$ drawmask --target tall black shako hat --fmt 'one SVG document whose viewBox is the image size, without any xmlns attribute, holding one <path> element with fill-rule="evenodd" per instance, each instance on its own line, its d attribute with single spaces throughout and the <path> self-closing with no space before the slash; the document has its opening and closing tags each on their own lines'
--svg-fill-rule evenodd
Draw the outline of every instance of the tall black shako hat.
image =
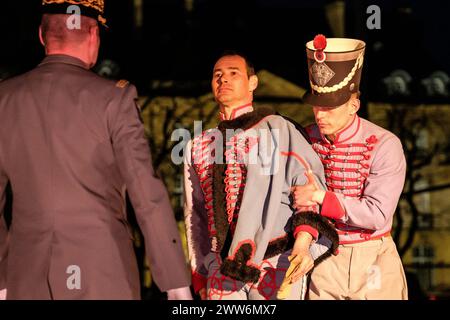
<svg viewBox="0 0 450 320">
<path fill-rule="evenodd" d="M 42 14 L 68 14 L 72 15 L 78 12 L 82 15 L 92 18 L 96 20 L 102 25 L 107 28 L 106 19 L 103 17 L 104 13 L 104 0 L 42 0 Z M 72 7 L 76 5 L 76 8 Z"/>
<path fill-rule="evenodd" d="M 310 82 L 311 90 L 306 92 L 303 98 L 304 102 L 312 106 L 329 107 L 334 107 L 339 106 L 347 102 L 353 93 L 359 92 L 359 88 L 364 57 L 365 46 L 365 42 L 356 39 L 340 38 L 327 38 L 322 35 L 317 35 L 314 39 L 306 44 L 306 48 L 309 78 Z"/>
</svg>

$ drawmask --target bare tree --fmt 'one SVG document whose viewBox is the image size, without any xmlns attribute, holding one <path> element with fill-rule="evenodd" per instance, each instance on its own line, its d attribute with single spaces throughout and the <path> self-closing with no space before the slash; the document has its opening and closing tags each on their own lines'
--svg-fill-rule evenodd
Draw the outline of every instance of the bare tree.
<svg viewBox="0 0 450 320">
<path fill-rule="evenodd" d="M 441 132 L 447 131 L 446 124 L 436 120 L 432 114 L 426 111 L 420 112 L 417 107 L 406 105 L 395 105 L 386 111 L 387 128 L 398 136 L 402 142 L 405 154 L 407 166 L 405 187 L 401 196 L 401 200 L 406 206 L 398 206 L 395 213 L 396 225 L 394 233 L 394 239 L 399 249 L 399 253 L 402 258 L 410 248 L 414 242 L 414 238 L 419 228 L 419 215 L 424 214 L 428 214 L 431 212 L 421 212 L 418 207 L 415 201 L 416 196 L 427 192 L 431 192 L 439 190 L 450 189 L 450 183 L 445 183 L 438 185 L 431 185 L 425 188 L 417 189 L 417 182 L 423 178 L 424 169 L 437 164 L 435 160 L 441 154 L 445 153 L 445 146 L 435 137 Z M 426 145 L 420 145 L 421 136 L 425 132 L 429 138 Z M 409 214 L 411 218 L 410 223 L 405 229 L 405 218 Z M 407 232 L 406 239 L 401 243 L 402 233 Z M 435 116 L 439 117 L 439 112 Z"/>
</svg>

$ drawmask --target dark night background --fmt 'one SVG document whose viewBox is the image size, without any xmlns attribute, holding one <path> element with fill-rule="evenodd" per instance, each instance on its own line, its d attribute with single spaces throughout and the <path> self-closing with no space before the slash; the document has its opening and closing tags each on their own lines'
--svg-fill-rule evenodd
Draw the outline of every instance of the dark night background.
<svg viewBox="0 0 450 320">
<path fill-rule="evenodd" d="M 119 78 L 125 78 L 136 84 L 141 94 L 148 94 L 150 80 L 157 79 L 177 80 L 198 84 L 190 86 L 188 94 L 196 95 L 195 90 L 203 90 L 201 81 L 208 83 L 212 65 L 217 55 L 225 49 L 232 48 L 241 50 L 249 56 L 258 69 L 265 69 L 303 87 L 307 85 L 306 63 L 304 45 L 318 33 L 333 36 L 323 8 L 332 1 L 317 0 L 142 0 L 142 24 L 136 25 L 135 3 L 140 1 L 126 0 L 106 1 L 106 16 L 111 30 L 104 32 L 99 62 L 105 59 L 113 60 L 119 65 L 120 71 L 112 76 Z M 412 99 L 422 99 L 420 80 L 428 76 L 432 71 L 441 70 L 450 75 L 450 45 L 448 39 L 450 5 L 448 1 L 366 1 L 346 0 L 345 36 L 359 38 L 367 42 L 363 88 L 369 100 L 384 100 L 380 87 L 380 81 L 395 69 L 404 69 L 412 76 L 414 93 Z M 0 53 L 0 78 L 23 72 L 35 66 L 43 57 L 43 51 L 38 40 L 37 30 L 40 20 L 40 0 L 27 0 L 26 5 L 22 2 L 11 1 L 3 3 L 0 15 L 0 34 L 3 44 Z M 370 30 L 365 26 L 369 15 L 365 10 L 374 3 L 381 8 L 381 30 Z"/>
</svg>

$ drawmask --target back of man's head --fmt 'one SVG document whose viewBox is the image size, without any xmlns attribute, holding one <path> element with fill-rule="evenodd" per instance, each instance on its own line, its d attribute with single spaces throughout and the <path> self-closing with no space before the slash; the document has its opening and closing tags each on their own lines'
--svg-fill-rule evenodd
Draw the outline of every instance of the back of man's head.
<svg viewBox="0 0 450 320">
<path fill-rule="evenodd" d="M 42 18 L 41 25 L 42 41 L 48 51 L 56 50 L 59 51 L 69 49 L 79 49 L 83 46 L 85 46 L 89 38 L 92 28 L 98 28 L 97 21 L 88 17 L 80 15 L 79 18 L 80 23 L 77 25 L 72 25 L 68 23 L 69 15 L 61 14 L 44 14 Z"/>
</svg>

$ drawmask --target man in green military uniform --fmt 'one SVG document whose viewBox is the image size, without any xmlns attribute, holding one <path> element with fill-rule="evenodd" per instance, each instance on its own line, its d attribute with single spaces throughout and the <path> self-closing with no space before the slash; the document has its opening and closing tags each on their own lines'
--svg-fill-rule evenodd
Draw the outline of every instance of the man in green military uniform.
<svg viewBox="0 0 450 320">
<path fill-rule="evenodd" d="M 44 13 L 40 30 L 40 38 L 47 56 L 37 68 L 23 75 L 0 83 L 0 213 L 0 290 L 7 288 L 7 299 L 140 299 L 139 275 L 130 230 L 126 219 L 125 190 L 129 193 L 140 227 L 144 234 L 146 250 L 155 282 L 162 291 L 167 291 L 169 299 L 190 299 L 190 281 L 177 227 L 164 185 L 156 176 L 152 166 L 150 153 L 136 106 L 137 90 L 126 81 L 111 82 L 88 70 L 96 63 L 100 42 L 98 23 L 105 24 L 103 0 L 43 0 Z M 13 219 L 10 231 L 6 229 L 2 213 L 7 182 L 11 182 L 13 193 Z"/>
</svg>

